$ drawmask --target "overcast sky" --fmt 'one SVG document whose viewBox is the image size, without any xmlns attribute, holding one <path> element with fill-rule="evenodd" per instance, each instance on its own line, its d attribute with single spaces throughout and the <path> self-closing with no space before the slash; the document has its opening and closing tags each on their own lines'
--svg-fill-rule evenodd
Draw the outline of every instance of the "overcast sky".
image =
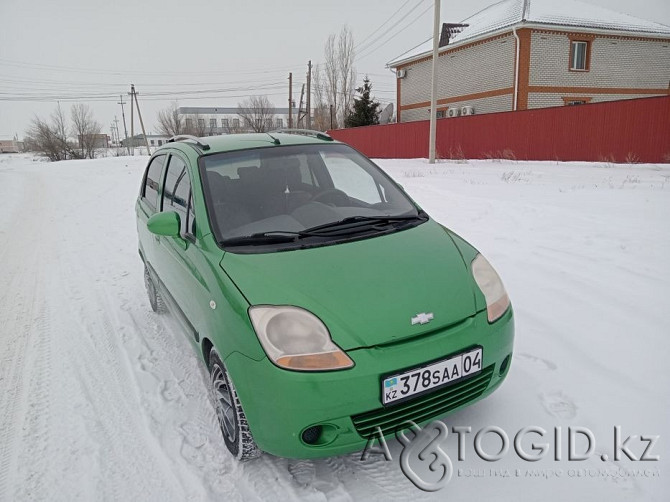
<svg viewBox="0 0 670 502">
<path fill-rule="evenodd" d="M 61 97 L 61 105 L 69 109 L 72 97 L 89 104 L 105 133 L 116 116 L 121 120 L 118 95 L 128 93 L 131 81 L 138 91 L 142 113 L 149 132 L 155 132 L 155 118 L 158 111 L 178 99 L 179 106 L 234 106 L 251 94 L 265 94 L 278 106 L 287 106 L 288 72 L 294 72 L 294 93 L 299 94 L 309 59 L 316 65 L 323 57 L 323 45 L 329 34 L 338 32 L 345 23 L 351 28 L 358 53 L 356 67 L 360 81 L 367 73 L 373 82 L 373 93 L 380 102 L 387 103 L 395 99 L 395 80 L 385 65 L 388 61 L 430 37 L 432 30 L 432 0 L 292 0 L 288 1 L 252 0 L 183 1 L 167 0 L 0 0 L 0 138 L 24 134 L 34 114 L 47 118 Z M 670 0 L 582 0 L 588 2 L 670 26 Z M 442 20 L 458 22 L 491 4 L 495 0 L 442 0 Z"/>
</svg>

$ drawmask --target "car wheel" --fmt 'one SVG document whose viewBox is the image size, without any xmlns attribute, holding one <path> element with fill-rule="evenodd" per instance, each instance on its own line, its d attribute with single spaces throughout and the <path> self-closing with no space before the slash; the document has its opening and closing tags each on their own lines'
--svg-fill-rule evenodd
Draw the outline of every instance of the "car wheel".
<svg viewBox="0 0 670 502">
<path fill-rule="evenodd" d="M 150 304 L 153 311 L 158 313 L 165 312 L 165 306 L 163 301 L 153 281 L 149 272 L 148 268 L 145 266 L 144 276 L 145 286 L 149 299 Z"/>
<path fill-rule="evenodd" d="M 213 402 L 226 447 L 237 460 L 245 461 L 258 457 L 261 453 L 253 438 L 235 388 L 223 363 L 214 348 L 210 353 L 210 391 Z"/>
</svg>

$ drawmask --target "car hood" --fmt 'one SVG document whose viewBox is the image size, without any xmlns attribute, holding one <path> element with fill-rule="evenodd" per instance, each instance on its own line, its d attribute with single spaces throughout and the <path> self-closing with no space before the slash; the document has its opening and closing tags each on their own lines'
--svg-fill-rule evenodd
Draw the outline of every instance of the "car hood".
<svg viewBox="0 0 670 502">
<path fill-rule="evenodd" d="M 251 305 L 293 305 L 309 310 L 321 319 L 328 328 L 334 341 L 344 350 L 380 345 L 412 337 L 462 321 L 476 312 L 474 282 L 458 249 L 446 231 L 434 221 L 430 221 L 412 228 L 385 235 L 351 242 L 305 249 L 259 254 L 245 254 L 225 253 L 221 265 Z M 434 315 L 427 324 L 412 324 L 412 318 L 422 313 Z"/>
</svg>

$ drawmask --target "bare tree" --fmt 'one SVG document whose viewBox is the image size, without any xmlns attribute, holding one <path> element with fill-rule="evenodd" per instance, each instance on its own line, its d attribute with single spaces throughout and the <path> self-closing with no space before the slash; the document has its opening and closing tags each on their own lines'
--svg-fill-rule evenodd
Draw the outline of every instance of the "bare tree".
<svg viewBox="0 0 670 502">
<path fill-rule="evenodd" d="M 96 155 L 96 150 L 101 143 L 101 133 L 102 127 L 100 123 L 94 120 L 92 111 L 88 105 L 82 104 L 74 104 L 71 108 L 72 134 L 77 138 L 80 150 L 80 158 L 86 158 L 93 159 Z"/>
<path fill-rule="evenodd" d="M 52 113 L 50 123 L 36 116 L 33 118 L 26 139 L 31 148 L 53 161 L 65 160 L 69 158 L 77 158 L 79 154 L 76 149 L 74 144 L 68 142 L 66 119 L 59 104 L 54 112 Z"/>
<path fill-rule="evenodd" d="M 253 96 L 238 104 L 237 112 L 240 117 L 245 128 L 257 132 L 266 132 L 268 129 L 268 123 L 274 123 L 275 108 L 266 96 Z"/>
<path fill-rule="evenodd" d="M 178 109 L 177 103 L 173 103 L 171 106 L 163 110 L 159 111 L 157 119 L 158 119 L 158 124 L 157 128 L 159 133 L 170 137 L 185 134 L 185 128 L 184 119 Z"/>
<path fill-rule="evenodd" d="M 338 101 L 339 79 L 339 67 L 337 63 L 337 59 L 335 47 L 335 35 L 331 34 L 328 38 L 324 47 L 324 54 L 325 89 L 325 93 L 328 97 L 328 104 L 332 106 L 337 110 Z M 336 120 L 333 127 L 338 128 L 337 121 Z"/>
<path fill-rule="evenodd" d="M 330 124 L 328 114 L 327 96 L 325 96 L 325 90 L 321 75 L 322 69 L 318 63 L 314 68 L 312 76 L 312 105 L 313 111 L 312 124 L 312 128 L 317 130 L 324 131 L 330 128 Z"/>
<path fill-rule="evenodd" d="M 324 46 L 324 62 L 323 69 L 324 77 L 322 85 L 320 75 L 316 77 L 318 82 L 315 86 L 315 91 L 320 88 L 321 96 L 316 95 L 318 109 L 320 104 L 322 111 L 327 111 L 327 122 L 330 127 L 330 106 L 334 109 L 333 127 L 337 128 L 343 125 L 345 117 L 349 114 L 353 100 L 355 89 L 356 71 L 354 67 L 355 55 L 352 31 L 345 24 L 338 35 L 330 34 Z M 316 74 L 320 73 L 321 69 L 318 64 Z M 319 103 L 319 99 L 324 100 Z"/>
<path fill-rule="evenodd" d="M 341 97 L 341 109 L 340 111 L 343 122 L 350 113 L 355 91 L 356 71 L 353 65 L 355 58 L 354 45 L 352 32 L 347 25 L 343 26 L 339 36 L 338 43 L 337 59 L 339 72 Z"/>
</svg>

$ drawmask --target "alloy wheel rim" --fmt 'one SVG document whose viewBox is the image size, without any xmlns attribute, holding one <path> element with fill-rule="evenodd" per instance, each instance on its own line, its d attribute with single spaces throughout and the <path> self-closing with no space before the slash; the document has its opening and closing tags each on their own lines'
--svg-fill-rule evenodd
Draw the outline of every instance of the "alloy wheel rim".
<svg viewBox="0 0 670 502">
<path fill-rule="evenodd" d="M 233 443 L 236 437 L 235 418 L 235 411 L 232 402 L 232 396 L 221 367 L 217 364 L 213 368 L 211 379 L 211 383 L 216 412 L 222 431 L 229 442 Z"/>
</svg>

